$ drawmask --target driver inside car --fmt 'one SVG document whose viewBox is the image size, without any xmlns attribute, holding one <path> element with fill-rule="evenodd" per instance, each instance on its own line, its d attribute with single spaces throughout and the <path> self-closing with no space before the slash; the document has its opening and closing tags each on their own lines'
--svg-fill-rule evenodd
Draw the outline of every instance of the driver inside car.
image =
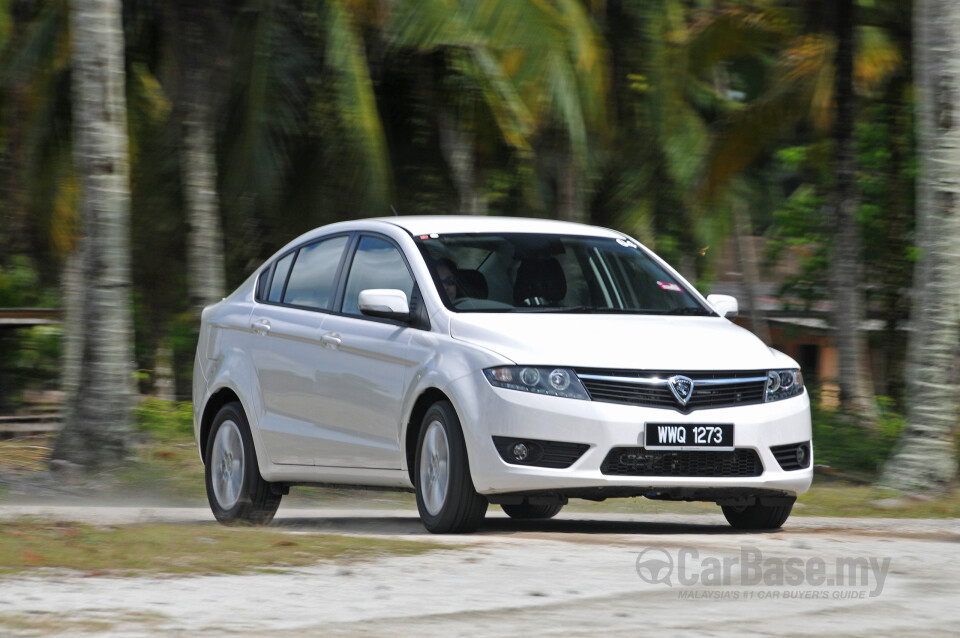
<svg viewBox="0 0 960 638">
<path fill-rule="evenodd" d="M 459 297 L 460 293 L 455 274 L 458 270 L 456 264 L 448 258 L 437 259 L 436 267 L 438 278 L 446 295 L 451 302 Z"/>
</svg>

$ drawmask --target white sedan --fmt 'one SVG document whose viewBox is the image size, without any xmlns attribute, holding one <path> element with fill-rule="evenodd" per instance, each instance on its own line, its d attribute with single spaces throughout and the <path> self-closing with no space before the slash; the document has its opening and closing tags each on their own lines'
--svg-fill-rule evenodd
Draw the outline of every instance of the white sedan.
<svg viewBox="0 0 960 638">
<path fill-rule="evenodd" d="M 810 404 L 797 363 L 727 319 L 738 311 L 736 299 L 715 295 L 705 298 L 668 265 L 634 239 L 611 230 L 564 222 L 498 217 L 423 216 L 349 221 L 314 229 L 287 244 L 226 299 L 204 310 L 194 372 L 194 420 L 210 506 L 220 522 L 268 523 L 291 485 L 332 484 L 414 489 L 424 527 L 436 534 L 476 530 L 491 502 L 514 518 L 550 518 L 571 498 L 637 497 L 717 502 L 732 526 L 748 529 L 778 529 L 787 519 L 797 495 L 809 489 L 812 477 Z"/>
</svg>

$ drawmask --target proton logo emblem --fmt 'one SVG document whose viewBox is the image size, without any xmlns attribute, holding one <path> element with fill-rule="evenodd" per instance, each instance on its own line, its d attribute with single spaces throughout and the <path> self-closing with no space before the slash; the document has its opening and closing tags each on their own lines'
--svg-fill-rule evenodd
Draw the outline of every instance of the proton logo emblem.
<svg viewBox="0 0 960 638">
<path fill-rule="evenodd" d="M 669 378 L 668 383 L 671 391 L 681 406 L 686 406 L 692 396 L 694 388 L 694 381 L 686 376 L 680 375 L 676 375 Z"/>
<path fill-rule="evenodd" d="M 671 577 L 674 567 L 672 555 L 660 548 L 646 548 L 637 556 L 636 563 L 636 570 L 641 579 L 649 583 L 654 584 L 662 583 L 671 586 Z"/>
</svg>

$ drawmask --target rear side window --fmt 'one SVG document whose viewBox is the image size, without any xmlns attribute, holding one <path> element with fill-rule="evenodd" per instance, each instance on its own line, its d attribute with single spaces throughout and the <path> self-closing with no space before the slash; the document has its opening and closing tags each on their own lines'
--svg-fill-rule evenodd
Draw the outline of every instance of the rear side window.
<svg viewBox="0 0 960 638">
<path fill-rule="evenodd" d="M 261 302 L 267 299 L 268 292 L 267 287 L 269 283 L 269 278 L 271 270 L 269 266 L 263 270 L 258 279 L 255 299 Z"/>
<path fill-rule="evenodd" d="M 342 311 L 347 314 L 360 315 L 358 304 L 359 293 L 366 289 L 398 289 L 404 292 L 410 301 L 415 282 L 400 252 L 392 243 L 376 237 L 364 236 L 360 241 L 355 253 L 347 282 Z"/>
<path fill-rule="evenodd" d="M 283 290 L 295 253 L 290 253 L 277 262 L 271 284 L 268 299 L 271 302 L 279 302 L 282 296 Z"/>
<path fill-rule="evenodd" d="M 348 241 L 348 236 L 339 236 L 306 246 L 300 249 L 291 273 L 283 298 L 283 303 L 310 308 L 328 309 L 335 290 L 337 272 L 343 253 Z"/>
</svg>

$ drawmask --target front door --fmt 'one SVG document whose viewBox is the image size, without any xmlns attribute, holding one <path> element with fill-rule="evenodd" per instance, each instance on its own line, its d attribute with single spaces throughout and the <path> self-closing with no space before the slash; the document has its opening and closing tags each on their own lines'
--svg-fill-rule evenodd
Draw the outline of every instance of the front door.
<svg viewBox="0 0 960 638">
<path fill-rule="evenodd" d="M 324 428 L 338 439 L 337 448 L 321 448 L 315 462 L 319 465 L 396 469 L 401 468 L 402 450 L 400 438 L 403 398 L 420 362 L 411 358 L 410 339 L 415 328 L 399 322 L 365 317 L 359 311 L 357 304 L 360 291 L 367 289 L 400 289 L 410 299 L 414 289 L 414 279 L 398 247 L 386 238 L 372 235 L 362 235 L 346 272 L 346 282 L 340 314 L 329 316 L 321 329 L 328 351 L 317 368 L 318 391 L 322 394 Z"/>
</svg>

